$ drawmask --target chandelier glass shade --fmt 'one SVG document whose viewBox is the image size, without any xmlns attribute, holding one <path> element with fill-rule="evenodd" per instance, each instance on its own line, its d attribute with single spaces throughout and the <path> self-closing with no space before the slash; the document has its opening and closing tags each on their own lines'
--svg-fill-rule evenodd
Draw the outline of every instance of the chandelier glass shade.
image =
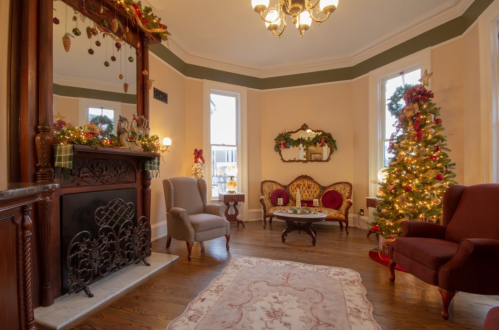
<svg viewBox="0 0 499 330">
<path fill-rule="evenodd" d="M 298 29 L 301 36 L 309 29 L 313 21 L 320 24 L 328 19 L 331 14 L 335 11 L 338 5 L 338 0 L 306 0 L 276 0 L 279 2 L 274 6 L 269 8 L 269 0 L 252 0 L 252 5 L 255 12 L 257 12 L 265 23 L 267 29 L 273 33 L 273 35 L 280 37 L 283 33 L 287 25 L 286 21 L 287 16 L 291 16 L 293 25 Z"/>
</svg>

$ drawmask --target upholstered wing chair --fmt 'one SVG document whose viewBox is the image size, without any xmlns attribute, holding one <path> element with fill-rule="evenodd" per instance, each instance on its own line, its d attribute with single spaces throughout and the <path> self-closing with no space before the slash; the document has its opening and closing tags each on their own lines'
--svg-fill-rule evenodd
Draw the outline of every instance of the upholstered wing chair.
<svg viewBox="0 0 499 330">
<path fill-rule="evenodd" d="M 390 281 L 395 282 L 394 266 L 397 264 L 418 278 L 430 284 L 437 286 L 443 301 L 442 317 L 447 320 L 449 316 L 448 306 L 457 291 L 487 295 L 499 295 L 499 184 L 484 184 L 467 187 L 458 185 L 450 187 L 444 195 L 443 206 L 443 225 L 424 222 L 406 222 L 402 223 L 403 235 L 389 245 L 390 265 Z"/>
<path fill-rule="evenodd" d="M 188 249 L 188 259 L 191 260 L 191 253 L 194 242 L 201 242 L 226 235 L 226 247 L 229 251 L 230 231 L 230 224 L 223 216 L 223 205 L 217 204 L 207 204 L 207 187 L 206 182 L 202 179 L 197 179 L 186 177 L 178 177 L 163 180 L 163 184 L 165 197 L 167 216 L 167 239 L 166 248 L 168 249 L 171 243 L 171 238 L 185 241 Z"/>
</svg>

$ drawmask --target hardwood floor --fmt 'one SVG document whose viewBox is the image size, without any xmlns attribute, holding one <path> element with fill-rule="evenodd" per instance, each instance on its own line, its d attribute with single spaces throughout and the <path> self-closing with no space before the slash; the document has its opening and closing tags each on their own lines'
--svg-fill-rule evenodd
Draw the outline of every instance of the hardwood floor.
<svg viewBox="0 0 499 330">
<path fill-rule="evenodd" d="M 225 237 L 210 241 L 204 243 L 204 253 L 200 244 L 196 243 L 193 249 L 191 262 L 187 260 L 187 250 L 185 242 L 173 240 L 169 251 L 165 249 L 166 237 L 153 243 L 153 252 L 177 254 L 180 258 L 160 271 L 144 284 L 77 326 L 73 329 L 90 330 L 165 329 L 169 322 L 181 314 L 190 301 L 213 280 L 232 259 L 241 256 L 251 256 L 349 268 L 360 273 L 368 293 L 367 297 L 374 307 L 374 317 L 383 329 L 481 329 L 486 314 L 490 308 L 499 305 L 499 296 L 486 296 L 458 293 L 450 307 L 451 316 L 447 322 L 440 317 L 441 299 L 436 287 L 430 286 L 410 275 L 397 271 L 397 278 L 395 284 L 389 284 L 389 269 L 373 261 L 368 257 L 368 251 L 377 245 L 375 234 L 366 239 L 366 232 L 352 227 L 348 236 L 336 226 L 317 225 L 317 244 L 313 248 L 309 236 L 305 233 L 294 232 L 289 234 L 285 244 L 281 243 L 281 234 L 285 227 L 284 222 L 274 222 L 272 227 L 262 228 L 262 222 L 246 222 L 246 228 L 238 228 L 233 224 L 231 230 L 231 248 L 229 254 L 225 249 Z"/>
</svg>

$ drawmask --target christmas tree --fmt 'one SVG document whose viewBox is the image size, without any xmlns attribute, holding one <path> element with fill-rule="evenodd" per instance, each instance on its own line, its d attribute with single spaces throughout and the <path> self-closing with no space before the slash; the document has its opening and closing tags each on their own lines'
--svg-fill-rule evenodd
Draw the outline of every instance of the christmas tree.
<svg viewBox="0 0 499 330">
<path fill-rule="evenodd" d="M 203 168 L 205 163 L 203 155 L 203 150 L 194 149 L 194 163 L 192 167 L 192 177 L 195 178 L 203 178 L 204 176 L 204 172 Z"/>
<path fill-rule="evenodd" d="M 440 110 L 433 101 L 434 94 L 425 88 L 431 75 L 425 72 L 420 85 L 399 87 L 389 100 L 388 109 L 392 115 L 398 117 L 398 121 L 394 124 L 397 131 L 391 135 L 388 151 L 393 155 L 385 172 L 386 176 L 384 182 L 380 182 L 377 199 L 378 205 L 372 230 L 388 239 L 396 239 L 402 232 L 401 223 L 405 221 L 428 221 L 436 223 L 441 223 L 443 209 L 442 204 L 443 195 L 447 188 L 455 183 L 453 169 L 455 164 L 451 163 L 446 145 L 446 139 L 442 134 L 443 128 L 442 121 L 439 117 Z"/>
</svg>

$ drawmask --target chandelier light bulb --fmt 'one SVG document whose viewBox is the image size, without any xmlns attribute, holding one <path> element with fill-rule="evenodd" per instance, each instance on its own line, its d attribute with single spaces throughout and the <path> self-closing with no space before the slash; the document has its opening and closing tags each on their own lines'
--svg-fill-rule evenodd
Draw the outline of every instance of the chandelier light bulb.
<svg viewBox="0 0 499 330">
<path fill-rule="evenodd" d="M 339 0 L 321 0 L 320 3 L 320 10 L 327 14 L 328 12 L 332 12 L 331 13 L 335 11 L 338 5 Z"/>
<path fill-rule="evenodd" d="M 299 15 L 300 17 L 299 21 L 301 26 L 307 26 L 307 28 L 310 27 L 311 23 L 312 23 L 312 19 L 309 12 L 308 11 L 304 11 Z"/>
<path fill-rule="evenodd" d="M 266 28 L 272 31 L 273 30 L 277 30 L 281 23 L 281 20 L 277 11 L 276 10 L 273 10 L 269 11 L 266 17 L 266 20 L 273 23 L 269 23 L 265 22 Z"/>
</svg>

